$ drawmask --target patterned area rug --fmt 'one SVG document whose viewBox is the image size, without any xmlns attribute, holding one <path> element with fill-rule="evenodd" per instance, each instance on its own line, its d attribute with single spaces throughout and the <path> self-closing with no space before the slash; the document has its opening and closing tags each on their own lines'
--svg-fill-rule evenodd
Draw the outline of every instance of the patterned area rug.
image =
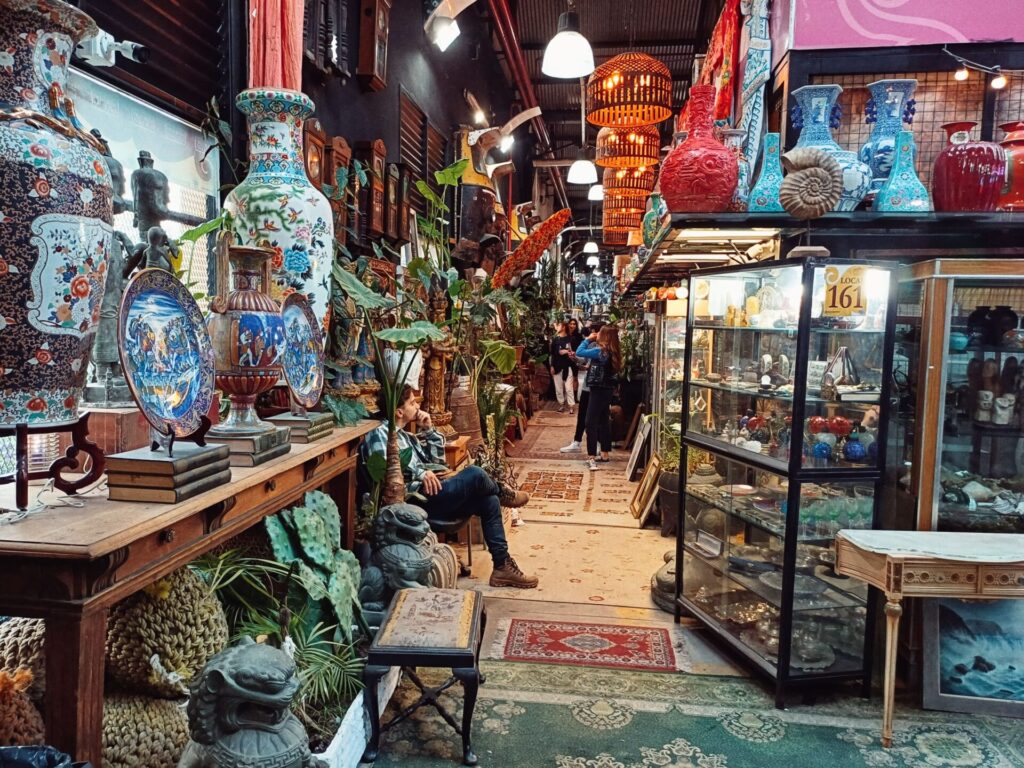
<svg viewBox="0 0 1024 768">
<path fill-rule="evenodd" d="M 787 710 L 774 710 L 771 693 L 756 680 L 525 663 L 483 662 L 486 683 L 481 686 L 473 723 L 473 744 L 482 765 L 499 768 L 814 768 L 821 765 L 848 768 L 1019 768 L 1024 765 L 1024 729 L 1016 719 L 926 712 L 911 706 L 897 706 L 893 748 L 886 750 L 880 745 L 881 703 L 879 697 L 866 701 L 852 694 L 821 698 L 806 706 L 795 699 Z M 461 740 L 432 708 L 421 708 L 408 720 L 385 733 L 377 767 L 448 768 L 461 760 Z M 416 692 L 403 684 L 392 703 L 392 713 L 414 700 Z M 462 695 L 457 687 L 441 697 L 461 720 Z M 443 679 L 446 670 L 422 670 Z"/>
<path fill-rule="evenodd" d="M 507 660 L 667 672 L 674 671 L 677 667 L 669 631 L 663 628 L 573 622 L 543 621 L 530 619 L 512 618 L 504 637 L 502 657 Z"/>
<path fill-rule="evenodd" d="M 625 461 L 614 460 L 601 466 L 600 471 L 592 472 L 588 470 L 580 455 L 557 462 L 539 459 L 515 459 L 518 486 L 531 494 L 531 501 L 521 512 L 521 516 L 528 521 L 547 522 L 559 522 L 620 527 L 636 529 L 639 525 L 627 510 L 636 485 L 625 480 Z"/>
</svg>

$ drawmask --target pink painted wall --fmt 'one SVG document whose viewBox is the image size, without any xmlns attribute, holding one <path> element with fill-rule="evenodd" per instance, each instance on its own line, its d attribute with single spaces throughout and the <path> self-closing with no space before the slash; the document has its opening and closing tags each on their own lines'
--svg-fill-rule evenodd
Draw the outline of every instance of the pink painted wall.
<svg viewBox="0 0 1024 768">
<path fill-rule="evenodd" d="M 804 49 L 854 48 L 998 41 L 1024 42 L 1024 0 L 862 0 L 773 0 L 771 25 L 774 62 L 789 48 Z"/>
</svg>

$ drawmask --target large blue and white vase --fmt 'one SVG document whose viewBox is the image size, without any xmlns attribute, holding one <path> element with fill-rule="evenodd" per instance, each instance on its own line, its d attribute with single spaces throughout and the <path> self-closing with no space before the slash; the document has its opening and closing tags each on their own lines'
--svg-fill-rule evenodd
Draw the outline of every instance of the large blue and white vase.
<svg viewBox="0 0 1024 768">
<path fill-rule="evenodd" d="M 912 131 L 900 131 L 896 137 L 893 163 L 887 178 L 878 192 L 873 203 L 873 210 L 884 212 L 927 212 L 933 210 L 932 201 L 926 188 L 917 175 L 915 166 L 916 150 Z"/>
<path fill-rule="evenodd" d="M 913 97 L 917 84 L 917 79 L 884 79 L 868 84 L 867 88 L 871 94 L 865 109 L 865 122 L 872 126 L 871 134 L 859 151 L 859 159 L 871 168 L 872 178 L 869 194 L 874 194 L 881 188 L 888 176 L 893 165 L 897 134 L 912 123 L 916 109 Z"/>
<path fill-rule="evenodd" d="M 865 197 L 871 184 L 871 171 L 867 164 L 860 161 L 856 152 L 845 150 L 834 140 L 831 131 L 840 126 L 841 112 L 836 100 L 843 89 L 837 85 L 808 85 L 795 90 L 792 95 L 796 101 L 791 113 L 791 126 L 800 131 L 796 148 L 819 148 L 836 159 L 843 171 L 843 190 L 835 211 L 854 211 Z"/>
<path fill-rule="evenodd" d="M 239 93 L 235 106 L 248 117 L 250 166 L 248 176 L 225 198 L 224 207 L 233 217 L 233 230 L 239 245 L 273 248 L 272 277 L 269 295 L 278 303 L 294 292 L 303 293 L 322 328 L 327 329 L 330 313 L 330 279 L 333 260 L 333 218 L 329 201 L 310 181 L 305 171 L 303 145 L 303 123 L 314 111 L 313 101 L 300 92 L 282 89 L 251 89 Z"/>
<path fill-rule="evenodd" d="M 112 241 L 112 184 L 99 141 L 79 126 L 66 95 L 69 62 L 78 41 L 97 35 L 95 21 L 77 9 L 59 0 L 0 0 L 0 427 L 23 423 L 35 427 L 61 426 L 76 422 L 105 287 L 106 273 Z"/>
<path fill-rule="evenodd" d="M 783 175 L 780 159 L 780 135 L 776 133 L 767 133 L 764 137 L 761 170 L 757 181 L 749 193 L 748 208 L 749 212 L 784 212 L 779 196 Z"/>
</svg>

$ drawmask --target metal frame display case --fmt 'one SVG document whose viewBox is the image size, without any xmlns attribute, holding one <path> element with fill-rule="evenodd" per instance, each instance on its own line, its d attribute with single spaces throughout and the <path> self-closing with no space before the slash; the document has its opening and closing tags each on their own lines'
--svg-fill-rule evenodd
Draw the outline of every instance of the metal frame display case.
<svg viewBox="0 0 1024 768">
<path fill-rule="evenodd" d="M 820 255 L 695 272 L 690 277 L 683 444 L 677 554 L 676 617 L 684 610 L 700 619 L 755 668 L 775 681 L 777 706 L 785 706 L 787 693 L 793 688 L 858 678 L 868 691 L 874 598 L 862 583 L 835 574 L 833 538 L 840 528 L 877 528 L 877 505 L 885 456 L 894 317 L 893 267 L 885 263 L 824 257 Z"/>
<path fill-rule="evenodd" d="M 898 283 L 894 377 L 897 387 L 886 487 L 915 498 L 916 528 L 951 532 L 1024 533 L 1024 347 L 1024 262 L 1018 259 L 943 259 L 916 263 L 901 270 Z M 1005 658 L 1000 649 L 1017 649 L 1024 640 L 1018 628 L 1024 624 L 1024 601 L 1005 600 L 973 602 L 939 599 L 924 602 L 922 633 L 924 644 L 922 683 L 926 708 L 1020 716 L 1024 710 L 1014 658 Z M 983 672 L 965 662 L 981 658 L 993 667 Z M 904 514 L 907 527 L 914 527 L 912 514 Z"/>
<path fill-rule="evenodd" d="M 686 363 L 686 299 L 656 301 L 654 326 L 654 358 L 652 412 L 657 415 L 660 422 L 653 432 L 653 446 L 656 453 L 663 455 L 664 442 L 662 428 L 671 430 L 681 435 Z"/>
</svg>

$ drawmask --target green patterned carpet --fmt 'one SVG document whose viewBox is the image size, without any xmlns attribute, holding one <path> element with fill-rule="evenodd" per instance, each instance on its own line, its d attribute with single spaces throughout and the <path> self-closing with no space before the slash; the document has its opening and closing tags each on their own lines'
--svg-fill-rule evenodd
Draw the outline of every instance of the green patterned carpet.
<svg viewBox="0 0 1024 768">
<path fill-rule="evenodd" d="M 1024 765 L 1024 731 L 1019 720 L 928 712 L 906 708 L 898 709 L 893 749 L 883 750 L 880 745 L 881 702 L 852 696 L 779 711 L 772 707 L 772 698 L 757 681 L 742 678 L 653 673 L 491 661 L 481 666 L 488 679 L 480 691 L 474 722 L 474 747 L 482 766 L 497 768 L 860 768 L 1019 768 Z M 432 708 L 422 708 L 412 718 L 384 734 L 377 766 L 419 768 L 461 765 L 461 741 Z M 404 683 L 392 703 L 392 708 L 414 701 L 413 688 Z M 442 697 L 461 719 L 461 689 L 456 686 L 455 695 Z"/>
</svg>

